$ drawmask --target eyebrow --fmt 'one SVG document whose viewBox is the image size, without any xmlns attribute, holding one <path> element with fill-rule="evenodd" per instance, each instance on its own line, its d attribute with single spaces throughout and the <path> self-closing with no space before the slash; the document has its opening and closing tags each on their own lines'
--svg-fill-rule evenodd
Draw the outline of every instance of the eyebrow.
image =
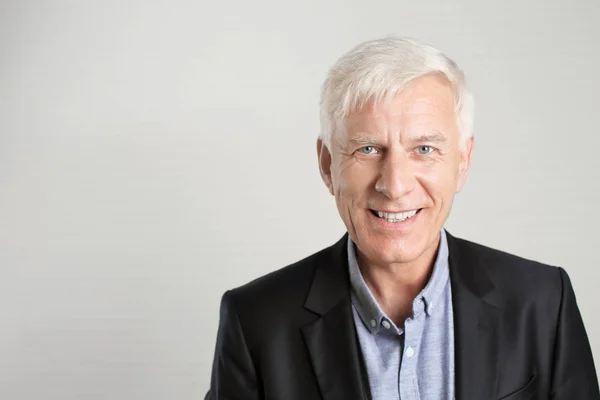
<svg viewBox="0 0 600 400">
<path fill-rule="evenodd" d="M 412 143 L 442 143 L 447 141 L 447 137 L 438 131 L 435 131 L 420 135 L 413 138 L 409 138 L 408 141 Z M 349 138 L 349 142 L 361 144 L 370 144 L 368 145 L 378 144 L 378 140 L 374 138 L 360 135 L 356 135 Z"/>
<path fill-rule="evenodd" d="M 447 141 L 447 137 L 440 132 L 436 131 L 433 132 L 429 133 L 417 136 L 418 137 L 412 138 L 410 140 L 411 142 L 420 143 L 428 142 L 431 143 L 442 143 L 446 141 Z"/>
<path fill-rule="evenodd" d="M 349 142 L 354 142 L 360 144 L 376 144 L 379 142 L 375 139 L 370 137 L 358 135 L 356 135 L 349 138 Z"/>
</svg>

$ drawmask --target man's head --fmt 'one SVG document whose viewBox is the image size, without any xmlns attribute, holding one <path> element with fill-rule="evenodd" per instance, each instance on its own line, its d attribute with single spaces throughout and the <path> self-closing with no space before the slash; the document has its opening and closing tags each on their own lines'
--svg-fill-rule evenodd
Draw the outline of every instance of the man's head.
<svg viewBox="0 0 600 400">
<path fill-rule="evenodd" d="M 321 102 L 321 133 L 317 144 L 321 174 L 329 190 L 335 197 L 339 212 L 362 257 L 373 263 L 410 263 L 435 252 L 440 230 L 449 215 L 455 193 L 460 191 L 466 179 L 472 153 L 473 100 L 465 86 L 463 74 L 453 61 L 434 48 L 409 39 L 387 38 L 361 44 L 342 57 L 331 70 L 323 87 Z"/>
</svg>

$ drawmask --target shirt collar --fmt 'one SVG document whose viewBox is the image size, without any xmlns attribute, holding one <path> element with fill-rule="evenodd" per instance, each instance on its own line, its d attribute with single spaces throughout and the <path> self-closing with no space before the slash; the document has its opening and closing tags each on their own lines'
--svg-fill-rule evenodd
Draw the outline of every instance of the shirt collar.
<svg viewBox="0 0 600 400">
<path fill-rule="evenodd" d="M 377 333 L 384 322 L 391 325 L 398 333 L 403 333 L 383 311 L 375 299 L 372 293 L 364 280 L 358 264 L 355 250 L 355 246 L 349 235 L 348 238 L 348 259 L 352 301 L 355 308 L 363 322 L 372 333 Z M 448 247 L 445 229 L 442 229 L 440 235 L 440 243 L 430 279 L 425 287 L 413 301 L 413 315 L 418 315 L 425 312 L 429 317 L 443 299 L 442 293 L 449 280 Z"/>
</svg>

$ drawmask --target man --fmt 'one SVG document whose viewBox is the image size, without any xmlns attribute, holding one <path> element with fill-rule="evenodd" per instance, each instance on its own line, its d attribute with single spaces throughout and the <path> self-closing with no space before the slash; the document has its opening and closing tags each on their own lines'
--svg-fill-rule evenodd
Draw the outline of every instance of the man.
<svg viewBox="0 0 600 400">
<path fill-rule="evenodd" d="M 528 399 L 600 399 L 600 395 L 590 347 L 567 272 L 560 268 L 547 266 L 453 237 L 443 229 L 455 196 L 467 179 L 473 148 L 473 100 L 465 86 L 463 74 L 455 63 L 436 49 L 413 40 L 390 38 L 362 43 L 341 58 L 331 70 L 322 90 L 321 109 L 322 131 L 316 146 L 322 179 L 333 196 L 348 232 L 338 243 L 303 260 L 230 291 L 223 296 L 209 399 L 284 399 L 288 400 L 415 399 L 523 400 Z"/>
</svg>

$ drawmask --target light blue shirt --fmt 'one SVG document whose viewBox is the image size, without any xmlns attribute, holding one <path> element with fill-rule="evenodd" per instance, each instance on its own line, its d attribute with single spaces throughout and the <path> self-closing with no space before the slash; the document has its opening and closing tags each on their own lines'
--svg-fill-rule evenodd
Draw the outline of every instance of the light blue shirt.
<svg viewBox="0 0 600 400">
<path fill-rule="evenodd" d="M 404 329 L 399 329 L 394 323 L 381 309 L 364 280 L 357 262 L 354 243 L 348 238 L 348 250 L 351 291 L 354 320 L 367 373 L 372 400 L 452 400 L 454 396 L 454 334 L 452 300 L 448 260 L 448 246 L 445 232 L 442 228 L 438 253 L 429 282 L 413 302 L 413 316 L 405 320 Z"/>
</svg>

